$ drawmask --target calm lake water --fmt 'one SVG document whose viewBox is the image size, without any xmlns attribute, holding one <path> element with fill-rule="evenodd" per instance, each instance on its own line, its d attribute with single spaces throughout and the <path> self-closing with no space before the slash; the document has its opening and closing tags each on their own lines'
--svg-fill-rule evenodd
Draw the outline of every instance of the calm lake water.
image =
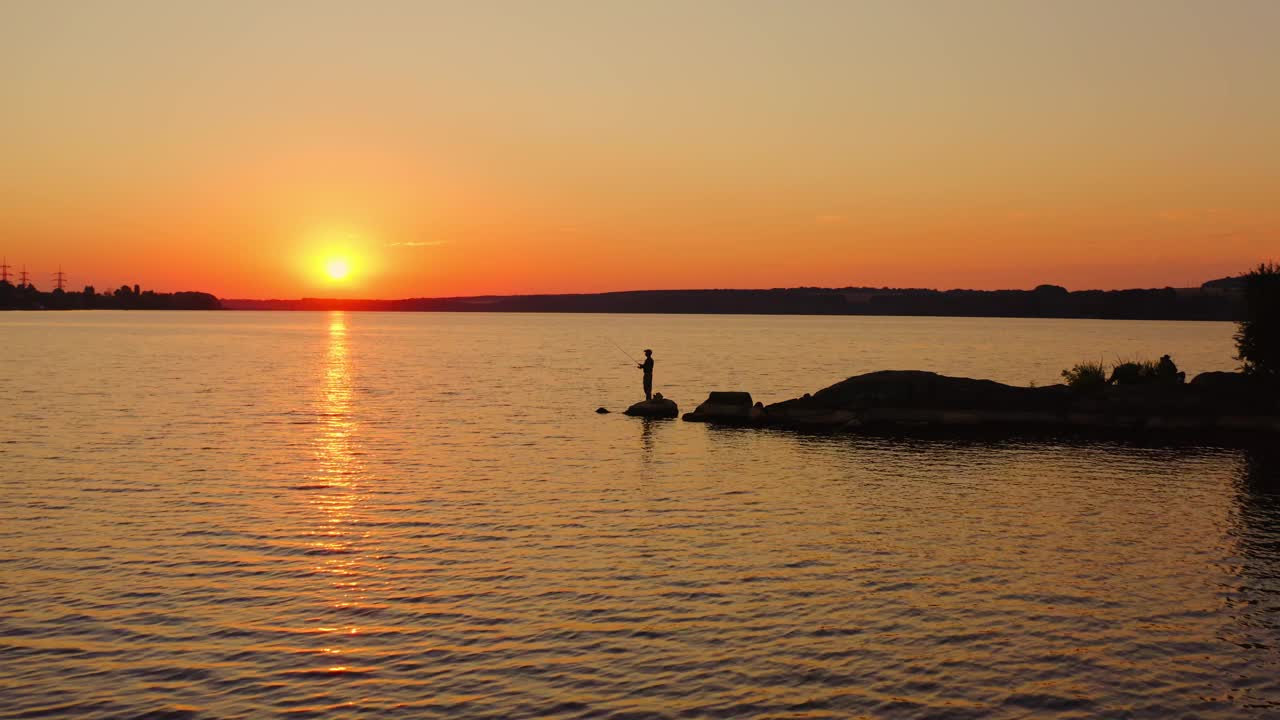
<svg viewBox="0 0 1280 720">
<path fill-rule="evenodd" d="M 600 404 L 619 412 L 640 393 L 640 373 L 609 342 L 656 350 L 656 387 L 690 411 L 711 389 L 746 389 L 766 403 L 813 391 L 853 374 L 880 369 L 927 369 L 1017 383 L 1049 383 L 1076 360 L 1171 355 L 1187 373 L 1232 368 L 1231 324 L 990 319 L 670 316 L 89 312 L 0 315 L 0 717 L 153 718 L 369 717 L 532 718 L 1224 718 L 1280 716 L 1280 454 L 1273 450 L 1062 441 L 940 441 L 739 430 L 593 414 Z"/>
</svg>

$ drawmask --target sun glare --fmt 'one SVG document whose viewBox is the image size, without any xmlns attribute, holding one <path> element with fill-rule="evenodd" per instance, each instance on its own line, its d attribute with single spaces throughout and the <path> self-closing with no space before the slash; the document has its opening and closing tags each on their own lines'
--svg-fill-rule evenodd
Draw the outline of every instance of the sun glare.
<svg viewBox="0 0 1280 720">
<path fill-rule="evenodd" d="M 334 280 L 341 280 L 347 277 L 350 272 L 350 266 L 348 261 L 344 258 L 332 258 L 326 262 L 325 269 L 328 276 Z"/>
</svg>

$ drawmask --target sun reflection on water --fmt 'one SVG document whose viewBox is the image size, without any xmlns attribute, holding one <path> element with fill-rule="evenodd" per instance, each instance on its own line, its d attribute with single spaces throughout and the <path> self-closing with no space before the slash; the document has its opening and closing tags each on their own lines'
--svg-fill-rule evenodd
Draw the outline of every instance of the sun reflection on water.
<svg viewBox="0 0 1280 720">
<path fill-rule="evenodd" d="M 326 489 L 309 499 L 318 519 L 312 534 L 315 538 L 310 544 L 313 552 L 325 559 L 312 571 L 329 579 L 329 591 L 326 603 L 328 609 L 339 612 L 363 606 L 367 600 L 367 579 L 369 571 L 360 549 L 369 534 L 359 529 L 358 508 L 365 497 L 364 485 L 366 474 L 359 449 L 358 426 L 353 407 L 353 371 L 349 349 L 346 317 L 340 310 L 329 315 L 327 352 L 322 367 L 316 411 L 320 426 L 314 441 L 315 470 L 311 480 Z M 357 634 L 360 629 L 353 625 L 330 625 L 317 629 L 327 633 Z"/>
</svg>

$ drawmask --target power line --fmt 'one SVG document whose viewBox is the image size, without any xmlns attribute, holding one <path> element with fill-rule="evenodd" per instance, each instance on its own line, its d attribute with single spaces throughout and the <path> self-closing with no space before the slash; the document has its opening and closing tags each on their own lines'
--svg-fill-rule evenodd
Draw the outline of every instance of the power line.
<svg viewBox="0 0 1280 720">
<path fill-rule="evenodd" d="M 20 278 L 19 287 L 26 287 L 29 283 L 29 275 L 24 265 L 20 273 L 19 278 Z"/>
<path fill-rule="evenodd" d="M 61 265 L 58 271 L 54 274 L 56 289 L 60 290 L 64 290 L 65 284 L 65 275 L 61 269 Z"/>
<path fill-rule="evenodd" d="M 10 270 L 11 266 L 7 263 L 7 258 L 0 259 L 0 281 L 4 282 L 8 282 L 10 278 Z"/>
</svg>

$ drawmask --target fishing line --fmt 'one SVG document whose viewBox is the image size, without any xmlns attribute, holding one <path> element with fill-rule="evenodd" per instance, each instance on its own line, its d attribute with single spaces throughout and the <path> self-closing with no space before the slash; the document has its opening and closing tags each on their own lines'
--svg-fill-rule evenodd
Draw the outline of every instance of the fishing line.
<svg viewBox="0 0 1280 720">
<path fill-rule="evenodd" d="M 640 365 L 640 363 L 615 342 L 608 338 L 606 338 L 611 344 L 631 360 L 634 364 Z"/>
</svg>

